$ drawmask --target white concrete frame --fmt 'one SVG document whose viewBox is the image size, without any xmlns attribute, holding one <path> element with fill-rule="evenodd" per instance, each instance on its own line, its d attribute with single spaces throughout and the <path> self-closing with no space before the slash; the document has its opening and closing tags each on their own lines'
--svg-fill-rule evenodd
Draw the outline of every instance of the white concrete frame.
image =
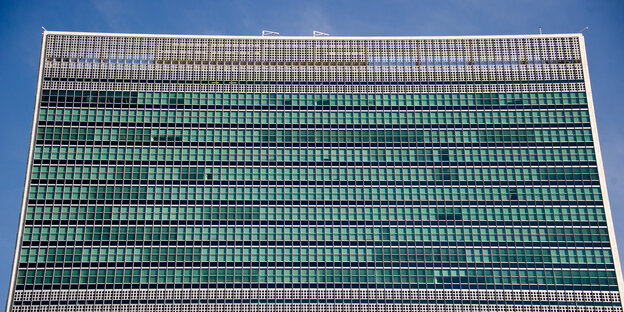
<svg viewBox="0 0 624 312">
<path fill-rule="evenodd" d="M 19 254 L 24 227 L 25 216 L 28 199 L 28 192 L 30 184 L 30 178 L 34 152 L 36 129 L 40 104 L 47 35 L 77 35 L 88 36 L 127 37 L 156 38 L 200 38 L 223 39 L 252 39 L 275 40 L 291 39 L 306 40 L 382 40 L 405 39 L 500 39 L 523 38 L 564 38 L 577 37 L 579 41 L 582 63 L 584 80 L 588 103 L 594 147 L 599 175 L 600 184 L 611 247 L 621 302 L 624 307 L 624 280 L 617 246 L 607 188 L 603 162 L 600 147 L 595 113 L 588 68 L 584 37 L 581 33 L 565 34 L 541 34 L 507 35 L 452 36 L 402 36 L 380 37 L 355 37 L 323 36 L 316 37 L 310 36 L 236 36 L 190 35 L 129 34 L 55 31 L 44 30 L 42 37 L 35 103 L 31 128 L 31 137 L 28 155 L 28 159 L 22 199 L 16 245 L 5 311 L 10 312 L 16 280 L 19 261 Z"/>
<path fill-rule="evenodd" d="M 38 118 L 40 105 L 42 81 L 43 77 L 44 59 L 45 54 L 46 40 L 48 32 L 44 31 L 42 35 L 42 43 L 40 53 L 39 67 L 37 83 L 35 103 L 32 120 L 31 129 L 31 134 L 25 180 L 21 206 L 15 251 L 11 274 L 11 277 L 7 296 L 6 311 L 10 312 L 12 304 L 15 285 L 19 260 L 20 249 L 22 241 L 28 197 L 32 164 L 33 160 L 36 134 L 36 126 Z"/>
<path fill-rule="evenodd" d="M 586 91 L 586 95 L 588 102 L 588 108 L 590 116 L 592 135 L 597 162 L 597 166 L 599 173 L 600 186 L 603 199 L 603 203 L 609 234 L 611 249 L 613 256 L 614 263 L 620 296 L 623 307 L 624 307 L 624 280 L 622 275 L 622 271 L 616 240 L 610 204 L 607 189 L 606 179 L 599 141 L 598 131 L 590 80 L 588 68 L 587 57 L 584 37 L 579 33 L 579 42 L 582 59 L 583 72 Z"/>
</svg>

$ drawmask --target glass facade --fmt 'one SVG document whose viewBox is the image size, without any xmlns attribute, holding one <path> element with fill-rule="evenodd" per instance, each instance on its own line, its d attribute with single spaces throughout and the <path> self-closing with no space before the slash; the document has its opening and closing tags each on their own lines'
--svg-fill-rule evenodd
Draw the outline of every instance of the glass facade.
<svg viewBox="0 0 624 312">
<path fill-rule="evenodd" d="M 7 311 L 388 311 L 622 311 L 620 291 L 621 276 L 598 147 L 582 35 L 422 38 L 289 38 L 114 35 L 45 32 L 27 182 Z"/>
</svg>

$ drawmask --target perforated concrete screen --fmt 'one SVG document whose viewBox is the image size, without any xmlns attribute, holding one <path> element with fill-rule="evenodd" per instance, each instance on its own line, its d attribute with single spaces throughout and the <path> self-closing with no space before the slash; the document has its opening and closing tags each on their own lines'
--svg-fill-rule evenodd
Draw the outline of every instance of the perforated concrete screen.
<svg viewBox="0 0 624 312">
<path fill-rule="evenodd" d="M 263 37 L 143 35 L 45 32 L 27 176 L 7 311 L 351 311 L 622 311 L 620 289 L 622 282 L 600 154 L 583 38 L 580 34 L 560 35 L 444 37 Z"/>
</svg>

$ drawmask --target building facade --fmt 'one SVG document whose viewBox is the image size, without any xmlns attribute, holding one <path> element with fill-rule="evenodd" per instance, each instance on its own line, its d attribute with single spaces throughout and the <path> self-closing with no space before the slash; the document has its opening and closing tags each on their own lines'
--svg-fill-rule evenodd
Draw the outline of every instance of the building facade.
<svg viewBox="0 0 624 312">
<path fill-rule="evenodd" d="M 147 35 L 44 32 L 31 145 L 7 311 L 577 311 L 622 311 L 622 280 L 598 142 L 584 43 L 581 34 L 443 37 L 263 37 Z"/>
</svg>

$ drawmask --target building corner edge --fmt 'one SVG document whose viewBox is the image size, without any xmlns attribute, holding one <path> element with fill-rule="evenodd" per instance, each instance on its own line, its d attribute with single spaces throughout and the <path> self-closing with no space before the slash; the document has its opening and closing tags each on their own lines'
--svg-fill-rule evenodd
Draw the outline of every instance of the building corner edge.
<svg viewBox="0 0 624 312">
<path fill-rule="evenodd" d="M 13 263 L 11 271 L 10 280 L 7 297 L 6 308 L 6 312 L 11 312 L 19 262 L 20 248 L 23 236 L 24 225 L 30 182 L 31 169 L 34 151 L 36 132 L 36 124 L 38 119 L 41 95 L 46 46 L 46 40 L 48 33 L 47 29 L 43 28 L 41 43 L 39 66 L 38 72 L 36 93 L 31 128 L 31 137 L 28 152 L 27 165 L 24 183 L 23 193 L 19 219 L 18 230 L 16 240 Z"/>
<path fill-rule="evenodd" d="M 590 120 L 592 131 L 593 146 L 596 157 L 600 183 L 601 193 L 603 200 L 606 221 L 609 233 L 609 237 L 616 275 L 618 290 L 620 297 L 620 304 L 624 309 L 624 281 L 616 239 L 610 204 L 607 189 L 606 179 L 600 145 L 595 112 L 588 68 L 586 48 L 585 43 L 585 37 L 580 33 L 578 37 L 582 61 L 583 77 L 588 105 L 588 109 L 590 116 Z"/>
</svg>

